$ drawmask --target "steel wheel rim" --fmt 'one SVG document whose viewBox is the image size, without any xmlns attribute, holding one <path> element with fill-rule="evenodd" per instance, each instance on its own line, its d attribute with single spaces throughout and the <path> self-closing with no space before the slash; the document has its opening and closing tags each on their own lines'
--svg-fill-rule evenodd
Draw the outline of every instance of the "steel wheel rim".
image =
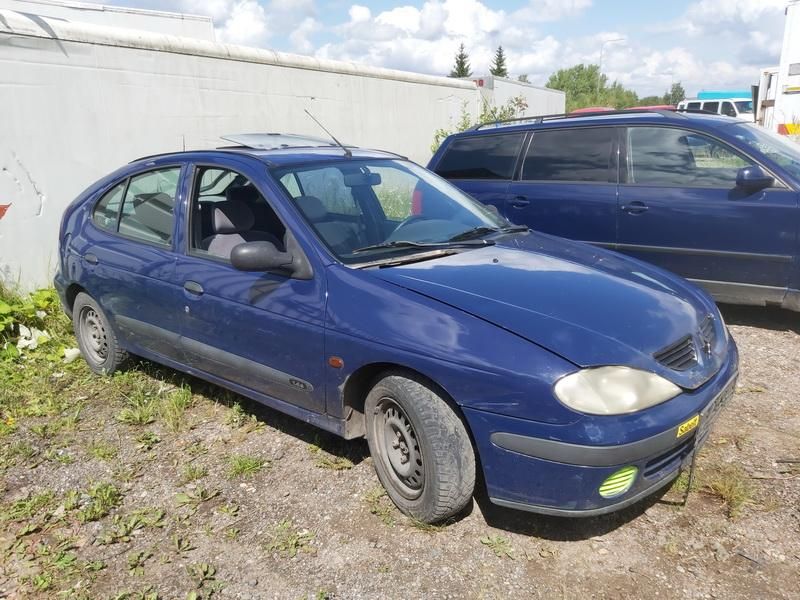
<svg viewBox="0 0 800 600">
<path fill-rule="evenodd" d="M 105 362 L 108 356 L 108 339 L 106 329 L 102 319 L 98 313 L 92 307 L 86 306 L 81 310 L 79 323 L 81 339 L 84 347 L 90 359 L 97 363 L 101 363 Z"/>
<path fill-rule="evenodd" d="M 400 405 L 393 398 L 385 397 L 377 404 L 375 432 L 380 458 L 396 490 L 404 497 L 410 500 L 418 498 L 422 493 L 425 481 L 424 463 L 419 441 L 411 421 Z"/>
</svg>

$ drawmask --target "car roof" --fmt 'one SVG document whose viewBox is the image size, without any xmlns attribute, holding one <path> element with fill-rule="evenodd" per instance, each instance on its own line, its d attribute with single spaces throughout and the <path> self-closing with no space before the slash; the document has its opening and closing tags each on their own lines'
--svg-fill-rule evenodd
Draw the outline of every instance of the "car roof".
<svg viewBox="0 0 800 600">
<path fill-rule="evenodd" d="M 625 110 L 576 114 L 548 115 L 541 117 L 530 117 L 507 121 L 491 122 L 480 125 L 466 131 L 454 134 L 453 138 L 504 133 L 544 129 L 556 129 L 589 126 L 637 124 L 650 124 L 684 126 L 698 125 L 702 127 L 717 128 L 737 122 L 745 122 L 731 117 L 703 112 L 664 110 L 655 109 L 647 110 Z"/>
<path fill-rule="evenodd" d="M 161 163 L 165 160 L 191 160 L 200 161 L 233 154 L 247 156 L 258 160 L 271 167 L 345 160 L 372 159 L 405 159 L 406 157 L 386 151 L 358 148 L 353 146 L 341 146 L 330 140 L 294 134 L 274 133 L 248 133 L 242 134 L 221 136 L 222 139 L 236 144 L 212 149 L 162 153 L 137 158 L 130 164 L 154 162 L 157 158 Z"/>
</svg>

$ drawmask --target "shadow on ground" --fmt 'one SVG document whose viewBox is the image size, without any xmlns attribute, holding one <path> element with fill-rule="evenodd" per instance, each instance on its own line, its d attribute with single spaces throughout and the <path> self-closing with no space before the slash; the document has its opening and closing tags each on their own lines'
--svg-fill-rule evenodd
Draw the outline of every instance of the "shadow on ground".
<svg viewBox="0 0 800 600">
<path fill-rule="evenodd" d="M 729 305 L 720 304 L 719 307 L 727 324 L 762 328 L 777 331 L 790 331 L 800 334 L 800 313 L 774 307 L 764 307 Z"/>
</svg>

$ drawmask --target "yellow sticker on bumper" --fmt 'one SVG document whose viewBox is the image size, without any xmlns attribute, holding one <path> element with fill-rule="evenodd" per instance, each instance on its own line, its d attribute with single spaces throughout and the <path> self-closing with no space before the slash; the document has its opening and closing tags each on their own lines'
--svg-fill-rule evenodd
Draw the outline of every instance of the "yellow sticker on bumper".
<svg viewBox="0 0 800 600">
<path fill-rule="evenodd" d="M 677 434 L 676 437 L 679 438 L 683 436 L 697 427 L 700 421 L 700 415 L 698 414 L 693 417 L 680 425 L 677 430 Z"/>
</svg>

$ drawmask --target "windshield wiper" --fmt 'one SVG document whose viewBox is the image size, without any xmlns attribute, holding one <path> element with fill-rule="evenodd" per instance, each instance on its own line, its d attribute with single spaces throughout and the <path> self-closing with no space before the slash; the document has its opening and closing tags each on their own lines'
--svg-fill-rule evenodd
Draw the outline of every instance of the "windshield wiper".
<svg viewBox="0 0 800 600">
<path fill-rule="evenodd" d="M 467 247 L 491 245 L 495 243 L 488 240 L 476 240 L 471 242 L 456 240 L 449 240 L 445 242 L 417 242 L 405 240 L 398 240 L 396 241 L 384 242 L 355 249 L 350 253 L 355 254 L 369 251 L 378 250 L 405 249 L 412 248 L 417 249 L 434 249 L 458 247 Z"/>
<path fill-rule="evenodd" d="M 500 228 L 501 227 L 478 226 L 460 233 L 448 239 L 448 241 L 455 242 L 480 238 L 489 234 L 496 233 L 507 233 L 524 232 L 528 231 L 528 228 L 524 226 L 508 226 Z"/>
</svg>

